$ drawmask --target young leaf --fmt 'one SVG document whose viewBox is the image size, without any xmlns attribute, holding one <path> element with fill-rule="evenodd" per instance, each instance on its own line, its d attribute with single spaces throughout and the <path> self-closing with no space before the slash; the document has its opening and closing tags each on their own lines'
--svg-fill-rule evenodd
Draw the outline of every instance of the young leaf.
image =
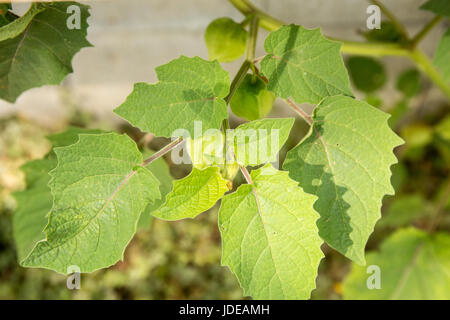
<svg viewBox="0 0 450 320">
<path fill-rule="evenodd" d="M 70 146 L 55 149 L 58 161 L 57 167 L 50 172 L 51 179 L 49 184 L 53 197 L 53 207 L 50 213 L 48 224 L 44 230 L 47 236 L 46 241 L 39 242 L 28 257 L 23 262 L 23 266 L 48 268 L 66 274 L 68 266 L 77 265 L 82 272 L 90 272 L 113 264 L 123 257 L 123 252 L 136 230 L 136 226 L 140 215 L 148 203 L 160 198 L 159 183 L 149 170 L 141 166 L 143 158 L 135 144 L 128 136 L 112 133 L 100 134 L 80 135 L 78 142 Z"/>
<path fill-rule="evenodd" d="M 294 118 L 275 118 L 258 120 L 242 124 L 232 131 L 227 132 L 227 144 L 234 147 L 233 153 L 238 163 L 244 166 L 255 166 L 269 162 L 276 161 L 278 153 L 288 138 L 291 129 L 294 123 Z"/>
<path fill-rule="evenodd" d="M 384 299 L 397 300 L 434 300 L 441 299 L 446 300 L 450 299 L 450 278 L 448 273 L 450 269 L 450 257 L 448 249 L 450 245 L 450 236 L 444 232 L 430 235 L 425 232 L 412 228 L 399 230 L 388 238 L 381 246 L 380 251 L 367 254 L 367 264 L 379 266 L 381 272 L 380 279 L 380 288 L 370 290 L 367 285 L 369 281 L 366 268 L 353 264 L 351 272 L 344 282 L 343 293 L 345 299 L 355 299 L 378 300 Z M 369 277 L 377 276 L 374 274 Z"/>
<path fill-rule="evenodd" d="M 219 226 L 222 237 L 222 265 L 228 266 L 237 277 L 246 296 L 251 296 L 256 299 L 309 299 L 311 291 L 316 287 L 315 282 L 318 266 L 323 254 L 320 248 L 322 241 L 317 233 L 316 219 L 320 216 L 313 210 L 313 204 L 317 197 L 305 193 L 288 176 L 286 172 L 277 171 L 269 164 L 260 169 L 252 171 L 253 185 L 241 185 L 237 191 L 224 197 L 219 212 Z"/>
<path fill-rule="evenodd" d="M 320 29 L 309 30 L 300 26 L 291 25 L 284 26 L 273 32 L 266 38 L 264 46 L 268 54 L 261 63 L 261 72 L 269 80 L 268 90 L 273 91 L 278 97 L 285 98 L 291 97 L 298 103 L 308 102 L 314 104 L 319 103 L 324 97 L 342 94 L 352 96 L 348 76 L 340 52 L 341 44 L 327 39 L 322 35 Z"/>
<path fill-rule="evenodd" d="M 225 17 L 223 18 L 219 18 L 211 22 L 208 26 L 205 33 L 205 41 L 208 49 L 210 61 L 216 59 L 220 62 L 230 62 L 235 60 L 242 56 L 245 51 L 248 33 L 241 24 L 237 23 L 229 18 Z"/>
<path fill-rule="evenodd" d="M 165 203 L 157 210 L 152 213 L 153 216 L 165 220 L 178 220 L 188 218 L 194 218 L 201 213 L 209 209 L 222 197 L 224 193 L 228 191 L 227 180 L 223 179 L 219 173 L 219 167 L 211 167 L 201 170 L 194 167 L 191 173 L 186 177 L 182 179 L 174 181 L 173 186 L 173 190 L 167 195 Z"/>
<path fill-rule="evenodd" d="M 397 162 L 392 150 L 403 142 L 389 127 L 387 123 L 389 115 L 361 101 L 349 97 L 337 96 L 324 99 L 313 113 L 313 124 L 308 135 L 295 147 L 289 151 L 283 166 L 305 191 L 319 196 L 313 208 L 322 216 L 318 221 L 320 236 L 332 247 L 359 264 L 365 264 L 364 251 L 367 240 L 380 216 L 381 203 L 384 195 L 394 193 L 390 180 L 391 175 L 390 166 Z"/>
<path fill-rule="evenodd" d="M 267 87 L 264 81 L 260 78 L 251 74 L 247 74 L 230 101 L 230 107 L 234 114 L 247 120 L 251 121 L 263 118 L 271 111 L 275 98 L 274 94 L 266 89 Z"/>
<path fill-rule="evenodd" d="M 0 98 L 13 103 L 21 93 L 29 89 L 47 84 L 59 84 L 67 75 L 73 71 L 71 61 L 73 57 L 81 48 L 91 46 L 86 39 L 87 29 L 87 18 L 89 17 L 88 6 L 73 2 L 60 2 L 54 3 L 33 5 L 28 13 L 0 29 L 8 29 L 0 34 L 0 38 L 7 39 L 0 42 L 0 56 L 3 60 L 0 64 Z M 66 12 L 67 8 L 72 5 L 77 5 L 81 11 L 81 24 L 80 29 L 69 30 L 66 23 L 69 16 Z M 42 13 L 35 11 L 43 9 Z M 16 35 L 20 30 L 20 34 Z"/>
<path fill-rule="evenodd" d="M 409 69 L 400 74 L 397 80 L 396 87 L 399 91 L 400 91 L 407 97 L 412 97 L 420 93 L 421 87 L 421 82 L 420 73 L 418 70 L 414 69 Z"/>
<path fill-rule="evenodd" d="M 136 83 L 133 91 L 122 105 L 115 109 L 114 112 L 142 130 L 159 136 L 172 137 L 177 129 L 185 129 L 194 137 L 194 121 L 200 121 L 203 132 L 212 128 L 220 128 L 221 121 L 228 116 L 226 104 L 223 98 L 228 94 L 230 83 L 228 73 L 222 69 L 217 61 L 209 62 L 198 57 L 190 58 L 182 56 L 164 65 L 157 67 L 156 72 L 159 80 L 157 84 Z"/>
<path fill-rule="evenodd" d="M 429 0 L 420 7 L 420 9 L 427 10 L 432 12 L 438 15 L 449 17 L 450 17 L 450 2 L 447 0 Z"/>
<path fill-rule="evenodd" d="M 385 70 L 383 65 L 375 59 L 370 57 L 357 56 L 353 56 L 347 60 L 347 64 L 349 71 L 350 77 L 354 85 L 357 89 L 366 93 L 371 93 L 383 87 L 386 82 L 386 75 Z"/>
<path fill-rule="evenodd" d="M 440 70 L 445 80 L 450 83 L 450 62 L 449 64 L 450 58 L 450 30 L 449 28 L 443 36 L 440 41 L 433 60 L 433 64 Z"/>
<path fill-rule="evenodd" d="M 48 183 L 50 179 L 48 172 L 56 166 L 56 159 L 42 159 L 29 162 L 21 168 L 26 177 L 26 190 L 13 193 L 17 203 L 17 207 L 13 216 L 13 232 L 19 261 L 23 261 L 32 250 L 38 241 L 45 239 L 45 235 L 43 231 L 47 223 L 48 219 L 47 215 L 50 211 L 52 206 L 52 197 Z"/>
</svg>

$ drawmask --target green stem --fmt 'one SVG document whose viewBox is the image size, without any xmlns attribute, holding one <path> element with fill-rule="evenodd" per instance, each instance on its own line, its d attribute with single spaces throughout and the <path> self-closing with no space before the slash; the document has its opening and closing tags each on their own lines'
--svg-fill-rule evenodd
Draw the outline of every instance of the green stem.
<svg viewBox="0 0 450 320">
<path fill-rule="evenodd" d="M 372 56 L 400 56 L 407 57 L 414 61 L 419 69 L 423 71 L 442 91 L 450 100 L 450 85 L 446 83 L 442 76 L 433 65 L 430 60 L 422 51 L 411 46 L 411 42 L 408 42 L 406 46 L 390 43 L 367 43 L 341 40 L 329 38 L 342 43 L 341 51 L 344 53 Z M 283 22 L 268 15 L 257 8 L 247 0 L 229 0 L 238 10 L 246 16 L 252 14 L 256 15 L 260 20 L 259 25 L 269 31 L 273 31 L 285 24 Z M 424 27 L 423 35 L 418 36 L 419 42 L 439 21 L 435 21 Z M 382 6 L 379 7 L 383 10 Z"/>
<path fill-rule="evenodd" d="M 247 41 L 246 56 L 246 60 L 252 62 L 254 60 L 255 56 L 255 52 L 257 36 L 258 32 L 259 18 L 255 15 L 254 14 L 250 23 L 248 40 Z"/>
<path fill-rule="evenodd" d="M 370 0 L 370 2 L 379 7 L 382 12 L 386 15 L 393 24 L 397 30 L 408 43 L 409 40 L 409 36 L 407 31 L 403 24 L 398 20 L 384 4 L 377 0 Z"/>
<path fill-rule="evenodd" d="M 417 44 L 442 20 L 442 16 L 435 16 L 429 23 L 425 25 L 421 31 L 417 33 L 411 41 L 411 46 L 416 48 Z"/>
<path fill-rule="evenodd" d="M 265 29 L 272 31 L 277 29 L 284 25 L 284 23 L 277 19 L 267 14 L 260 10 L 247 0 L 229 0 L 236 8 L 246 16 L 251 14 L 255 14 L 260 20 L 260 26 Z"/>
<path fill-rule="evenodd" d="M 411 53 L 410 57 L 416 64 L 419 68 L 421 70 L 434 82 L 436 86 L 438 86 L 447 97 L 450 100 L 450 88 L 449 84 L 445 81 L 440 72 L 438 72 L 427 55 L 425 55 L 420 49 L 416 49 Z"/>
</svg>

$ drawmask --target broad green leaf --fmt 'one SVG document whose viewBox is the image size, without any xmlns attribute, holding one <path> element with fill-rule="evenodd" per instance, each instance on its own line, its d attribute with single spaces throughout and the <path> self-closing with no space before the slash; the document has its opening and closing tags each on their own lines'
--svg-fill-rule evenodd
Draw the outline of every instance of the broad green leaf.
<svg viewBox="0 0 450 320">
<path fill-rule="evenodd" d="M 420 7 L 420 9 L 427 10 L 432 12 L 438 15 L 449 17 L 450 17 L 450 2 L 447 0 L 429 0 Z"/>
<path fill-rule="evenodd" d="M 233 152 L 238 163 L 245 166 L 255 166 L 269 162 L 273 162 L 278 160 L 278 153 L 288 138 L 291 129 L 294 123 L 294 118 L 272 118 L 252 121 L 243 124 L 231 131 L 227 131 L 227 142 L 228 146 L 234 146 Z"/>
<path fill-rule="evenodd" d="M 19 261 L 23 261 L 32 250 L 38 241 L 45 239 L 45 235 L 43 231 L 47 223 L 48 219 L 47 215 L 50 211 L 52 206 L 52 197 L 48 183 L 50 179 L 48 172 L 56 166 L 56 161 L 53 159 L 43 159 L 29 162 L 20 168 L 24 171 L 26 178 L 26 190 L 13 193 L 17 203 L 17 207 L 13 216 L 13 232 Z"/>
<path fill-rule="evenodd" d="M 402 35 L 398 31 L 397 27 L 393 23 L 389 21 L 382 21 L 379 29 L 374 29 L 366 32 L 362 32 L 362 35 L 368 40 L 372 42 L 389 42 L 394 43 L 398 42 L 402 40 Z"/>
<path fill-rule="evenodd" d="M 49 135 L 47 138 L 55 149 L 57 147 L 67 146 L 71 145 L 75 143 L 79 140 L 79 134 L 97 134 L 104 133 L 104 131 L 96 129 L 89 129 L 71 126 L 68 126 L 65 131 Z"/>
<path fill-rule="evenodd" d="M 8 39 L 17 37 L 20 34 L 26 29 L 36 15 L 41 12 L 45 10 L 45 6 L 36 3 L 32 3 L 28 11 L 22 16 L 16 19 L 10 23 L 0 28 L 0 42 Z"/>
<path fill-rule="evenodd" d="M 161 199 L 156 199 L 153 203 L 149 203 L 141 215 L 138 224 L 138 228 L 146 228 L 150 227 L 153 218 L 152 216 L 152 212 L 159 208 L 165 201 L 166 196 L 172 189 L 173 183 L 173 179 L 170 173 L 169 167 L 162 156 L 149 164 L 146 168 L 151 171 L 160 182 L 160 186 L 159 187 L 161 195 Z M 148 149 L 143 152 L 144 159 L 148 158 L 155 153 Z"/>
<path fill-rule="evenodd" d="M 247 38 L 248 34 L 241 24 L 237 23 L 229 18 L 225 17 L 216 19 L 209 24 L 205 33 L 205 40 L 209 54 L 209 59 L 212 60 L 216 59 L 220 62 L 230 62 L 235 60 L 244 54 L 246 46 Z"/>
<path fill-rule="evenodd" d="M 390 182 L 391 173 L 390 168 L 397 160 L 392 150 L 403 142 L 389 127 L 387 123 L 389 115 L 361 101 L 349 97 L 337 96 L 324 99 L 314 111 L 312 118 L 313 124 L 308 135 L 295 147 L 288 152 L 283 166 L 305 191 L 319 196 L 313 208 L 322 216 L 318 221 L 320 236 L 332 247 L 359 264 L 365 264 L 364 249 L 367 241 L 374 228 L 376 222 L 380 217 L 381 206 L 384 195 L 395 193 Z"/>
<path fill-rule="evenodd" d="M 245 119 L 250 121 L 265 118 L 267 114 L 271 111 L 275 98 L 274 94 L 266 89 L 267 87 L 264 81 L 260 78 L 253 75 L 247 74 L 230 101 L 230 107 L 234 114 Z"/>
<path fill-rule="evenodd" d="M 222 265 L 228 266 L 237 277 L 246 296 L 251 296 L 256 299 L 309 299 L 311 291 L 316 287 L 315 281 L 318 266 L 323 254 L 320 248 L 322 241 L 318 235 L 316 221 L 319 216 L 312 207 L 316 197 L 306 193 L 291 180 L 286 172 L 277 171 L 268 164 L 262 168 L 251 172 L 253 185 L 241 185 L 235 192 L 224 197 L 219 211 L 219 226 L 222 237 Z"/>
<path fill-rule="evenodd" d="M 396 88 L 400 91 L 407 97 L 412 97 L 420 93 L 421 89 L 421 85 L 422 85 L 419 71 L 415 69 L 410 69 L 401 73 L 397 79 Z"/>
<path fill-rule="evenodd" d="M 192 171 L 187 177 L 173 182 L 173 190 L 167 195 L 165 203 L 157 210 L 152 213 L 153 216 L 165 220 L 178 220 L 188 218 L 194 218 L 201 213 L 209 209 L 222 197 L 224 193 L 228 191 L 227 181 L 221 177 L 218 167 L 211 167 L 201 170 L 194 167 Z"/>
<path fill-rule="evenodd" d="M 349 72 L 350 77 L 355 87 L 359 90 L 364 92 L 369 93 L 373 92 L 383 87 L 386 82 L 386 75 L 384 67 L 379 61 L 373 58 L 369 57 L 358 56 L 354 56 L 347 59 L 347 64 Z"/>
<path fill-rule="evenodd" d="M 198 57 L 190 58 L 183 56 L 155 69 L 159 80 L 156 84 L 139 83 L 135 84 L 134 89 L 123 104 L 114 110 L 114 112 L 145 132 L 150 132 L 158 136 L 170 137 L 175 136 L 181 136 L 180 132 L 176 133 L 175 130 L 186 129 L 193 138 L 197 135 L 193 125 L 196 120 L 199 124 L 202 132 L 212 128 L 220 129 L 221 121 L 228 116 L 226 104 L 223 98 L 228 94 L 230 83 L 228 73 L 222 69 L 217 61 L 209 62 Z"/>
<path fill-rule="evenodd" d="M 411 223 L 418 218 L 423 217 L 427 214 L 427 204 L 425 200 L 422 195 L 418 194 L 413 194 L 411 195 L 405 195 L 396 197 L 381 220 L 379 222 L 376 226 L 385 227 L 400 227 L 405 226 Z"/>
<path fill-rule="evenodd" d="M 48 214 L 52 208 L 53 198 L 48 183 L 50 179 L 49 171 L 55 168 L 57 163 L 56 156 L 52 150 L 44 159 L 31 161 L 21 167 L 22 171 L 25 173 L 26 185 L 26 190 L 14 193 L 17 203 L 17 208 L 14 214 L 13 219 L 14 236 L 18 254 L 19 261 L 23 261 L 31 251 L 38 241 L 45 239 L 45 234 L 43 231 L 48 221 Z M 69 127 L 66 131 L 52 135 L 48 137 L 53 146 L 65 146 L 75 143 L 78 139 L 78 133 L 97 133 L 98 130 L 92 130 L 73 127 Z"/>
<path fill-rule="evenodd" d="M 284 26 L 273 32 L 266 38 L 264 46 L 268 54 L 261 63 L 261 72 L 268 80 L 268 90 L 273 91 L 276 96 L 283 98 L 291 97 L 298 103 L 308 102 L 314 104 L 319 103 L 324 97 L 342 94 L 352 96 L 348 76 L 340 52 L 341 44 L 327 39 L 322 35 L 320 29 L 309 30 L 300 26 L 291 25 Z"/>
<path fill-rule="evenodd" d="M 73 71 L 71 61 L 74 56 L 81 48 L 91 46 L 86 39 L 87 29 L 87 18 L 89 17 L 88 6 L 72 2 L 60 2 L 38 5 L 46 8 L 45 10 L 35 15 L 23 31 L 15 37 L 2 41 L 0 47 L 0 98 L 13 103 L 21 93 L 28 89 L 48 84 L 59 84 L 67 75 Z M 66 11 L 71 4 L 80 7 L 81 17 L 81 29 L 68 29 L 66 22 L 70 15 Z M 10 27 L 10 23 L 2 28 Z M 19 21 L 20 18 L 13 22 Z"/>
<path fill-rule="evenodd" d="M 440 41 L 433 60 L 433 64 L 440 70 L 445 80 L 450 83 L 450 62 L 449 64 L 450 58 L 450 30 L 449 28 L 443 36 Z M 449 4 L 450 6 L 450 1 Z"/>
<path fill-rule="evenodd" d="M 385 241 L 378 252 L 372 252 L 367 255 L 368 265 L 374 265 L 380 267 L 380 273 L 381 288 L 369 290 L 367 283 L 371 281 L 366 268 L 353 264 L 351 272 L 343 284 L 343 294 L 345 299 L 356 299 L 379 300 L 383 299 L 400 300 L 430 300 L 439 299 L 446 300 L 450 299 L 450 250 L 450 236 L 445 233 L 438 233 L 430 235 L 423 231 L 412 228 L 400 229 Z"/>
<path fill-rule="evenodd" d="M 50 172 L 51 179 L 49 184 L 53 197 L 53 206 L 49 216 L 49 221 L 44 231 L 47 237 L 45 241 L 38 242 L 32 252 L 23 262 L 23 266 L 48 268 L 66 274 L 69 266 L 77 265 L 82 272 L 91 272 L 113 264 L 123 257 L 123 252 L 136 230 L 136 226 L 141 213 L 149 203 L 160 197 L 159 182 L 149 170 L 141 166 L 143 158 L 136 145 L 128 136 L 111 133 L 105 134 L 80 134 L 78 143 L 68 146 L 54 149 L 58 160 L 58 166 Z"/>
</svg>

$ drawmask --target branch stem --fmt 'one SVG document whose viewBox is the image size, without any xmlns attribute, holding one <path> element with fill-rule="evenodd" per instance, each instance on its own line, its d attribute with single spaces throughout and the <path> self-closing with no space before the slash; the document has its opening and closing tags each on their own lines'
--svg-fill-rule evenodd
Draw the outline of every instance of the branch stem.
<svg viewBox="0 0 450 320">
<path fill-rule="evenodd" d="M 253 184 L 251 177 L 251 176 L 245 166 L 240 166 L 240 169 L 245 179 L 248 184 Z"/>
<path fill-rule="evenodd" d="M 416 47 L 419 42 L 439 23 L 442 19 L 442 16 L 435 16 L 430 22 L 423 27 L 421 31 L 420 31 L 415 35 L 411 41 L 411 45 L 412 47 Z"/>
<path fill-rule="evenodd" d="M 409 36 L 407 31 L 403 24 L 398 20 L 395 16 L 384 4 L 377 0 L 370 0 L 370 2 L 379 7 L 382 12 L 386 15 L 393 24 L 397 30 L 402 36 L 404 40 L 409 41 Z"/>
<path fill-rule="evenodd" d="M 328 38 L 331 40 L 337 41 L 342 43 L 341 52 L 351 54 L 371 56 L 400 56 L 409 58 L 434 82 L 436 86 L 440 88 L 445 95 L 450 99 L 450 85 L 445 81 L 440 73 L 433 65 L 428 57 L 420 50 L 415 47 L 423 38 L 441 19 L 435 18 L 427 24 L 421 32 L 412 40 L 408 40 L 404 45 L 393 43 L 384 43 L 347 41 L 338 39 Z M 246 16 L 251 15 L 256 15 L 259 19 L 259 25 L 264 28 L 270 31 L 274 31 L 281 27 L 285 23 L 263 12 L 247 0 L 229 0 L 238 10 Z M 405 29 L 390 12 L 387 8 L 378 1 L 374 0 L 373 2 L 380 6 L 380 9 L 387 15 L 388 12 L 400 27 L 400 29 Z M 406 29 L 404 34 L 407 36 Z"/>
<path fill-rule="evenodd" d="M 289 99 L 285 99 L 285 102 L 298 114 L 311 126 L 313 123 L 313 122 L 310 115 L 309 115 L 295 103 L 292 99 L 288 98 Z"/>
<path fill-rule="evenodd" d="M 179 138 L 173 141 L 163 148 L 155 153 L 150 157 L 144 161 L 141 165 L 144 167 L 167 153 L 173 149 L 183 141 L 183 138 Z"/>
</svg>

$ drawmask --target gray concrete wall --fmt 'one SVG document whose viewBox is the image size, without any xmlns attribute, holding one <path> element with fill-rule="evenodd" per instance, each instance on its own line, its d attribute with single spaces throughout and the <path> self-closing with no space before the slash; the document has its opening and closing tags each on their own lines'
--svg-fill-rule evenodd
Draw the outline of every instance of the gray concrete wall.
<svg viewBox="0 0 450 320">
<path fill-rule="evenodd" d="M 76 106 L 92 112 L 106 121 L 120 121 L 111 110 L 123 102 L 132 89 L 134 83 L 139 81 L 152 82 L 157 81 L 153 68 L 181 55 L 207 57 L 207 52 L 203 39 L 203 32 L 210 21 L 220 16 L 229 16 L 238 20 L 242 19 L 242 15 L 225 0 L 106 0 L 89 2 L 91 9 L 90 25 L 88 39 L 95 47 L 84 49 L 72 60 L 75 72 L 64 81 L 63 87 L 47 86 L 30 90 L 24 93 L 13 105 L 0 100 L 0 118 L 15 113 L 34 119 L 53 127 L 68 111 L 63 106 L 68 100 Z M 258 6 L 285 21 L 300 24 L 310 28 L 320 26 L 327 35 L 353 40 L 359 39 L 357 29 L 365 30 L 367 0 L 260 0 L 254 2 Z M 415 32 L 433 15 L 417 9 L 424 0 L 385 0 L 386 5 L 393 10 L 406 25 L 411 33 Z M 444 30 L 444 25 L 440 25 L 423 43 L 424 49 L 431 54 Z M 394 74 L 408 66 L 408 61 L 397 58 L 386 58 L 389 74 Z M 264 32 L 261 32 L 256 55 L 264 54 L 262 47 Z M 233 74 L 239 66 L 239 62 L 223 65 Z M 17 4 L 17 9 L 24 11 L 27 5 Z M 433 93 L 437 100 L 441 97 L 438 90 Z M 393 100 L 392 89 L 385 92 Z"/>
</svg>

